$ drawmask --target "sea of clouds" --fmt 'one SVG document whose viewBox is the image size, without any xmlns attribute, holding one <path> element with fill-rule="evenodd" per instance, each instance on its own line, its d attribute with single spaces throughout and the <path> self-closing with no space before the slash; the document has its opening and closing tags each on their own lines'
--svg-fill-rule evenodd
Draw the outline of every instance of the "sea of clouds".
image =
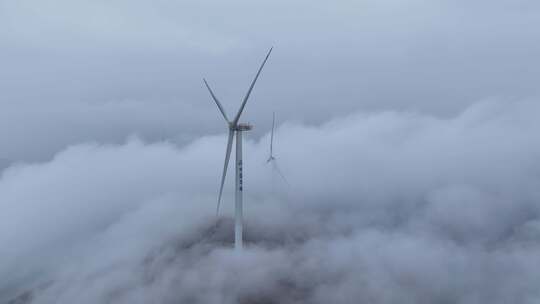
<svg viewBox="0 0 540 304">
<path fill-rule="evenodd" d="M 358 112 L 318 125 L 283 122 L 276 129 L 276 160 L 288 182 L 283 181 L 267 162 L 270 135 L 245 140 L 244 148 L 245 162 L 245 249 L 239 253 L 232 248 L 233 177 L 230 173 L 219 218 L 215 217 L 216 198 L 226 139 L 224 135 L 202 137 L 185 146 L 163 141 L 149 143 L 132 136 L 120 144 L 85 143 L 72 145 L 46 161 L 14 163 L 2 171 L 0 182 L 0 302 L 5 303 L 398 303 L 540 303 L 540 118 L 540 104 L 534 101 L 507 102 L 490 101 L 475 103 L 456 116 L 445 118 L 405 111 Z"/>
</svg>

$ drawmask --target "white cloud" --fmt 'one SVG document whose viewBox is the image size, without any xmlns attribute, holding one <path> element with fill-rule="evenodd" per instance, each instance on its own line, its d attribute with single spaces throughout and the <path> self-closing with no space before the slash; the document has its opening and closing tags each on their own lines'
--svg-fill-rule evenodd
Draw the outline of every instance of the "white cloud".
<svg viewBox="0 0 540 304">
<path fill-rule="evenodd" d="M 539 244 L 534 232 L 540 214 L 538 120 L 540 109 L 535 102 L 476 104 L 452 120 L 399 112 L 372 114 L 359 113 L 316 127 L 285 123 L 276 130 L 277 159 L 292 186 L 279 185 L 277 194 L 270 189 L 271 171 L 265 164 L 268 148 L 268 134 L 256 142 L 248 140 L 245 145 L 246 227 L 247 249 L 240 256 L 232 251 L 231 192 L 227 185 L 222 219 L 216 223 L 213 214 L 224 144 L 224 137 L 204 137 L 181 149 L 166 143 L 148 144 L 134 138 L 120 145 L 84 144 L 70 147 L 45 163 L 21 164 L 5 171 L 0 182 L 0 243 L 4 249 L 0 255 L 0 277 L 11 278 L 0 285 L 3 296 L 32 289 L 35 303 L 146 303 L 195 302 L 199 303 L 263 301 L 285 303 L 355 303 L 359 301 L 421 303 L 454 302 L 529 303 L 537 300 Z"/>
</svg>

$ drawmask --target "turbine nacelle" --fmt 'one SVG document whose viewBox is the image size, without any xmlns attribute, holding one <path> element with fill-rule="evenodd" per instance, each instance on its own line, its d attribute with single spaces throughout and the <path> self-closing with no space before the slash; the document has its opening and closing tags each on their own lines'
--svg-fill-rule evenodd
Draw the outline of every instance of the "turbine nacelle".
<svg viewBox="0 0 540 304">
<path fill-rule="evenodd" d="M 252 125 L 248 123 L 239 123 L 235 125 L 231 124 L 233 123 L 228 123 L 229 129 L 231 131 L 248 131 L 253 129 L 253 125 Z"/>
<path fill-rule="evenodd" d="M 248 131 L 252 129 L 254 127 L 251 124 L 247 123 L 240 123 L 233 129 L 236 131 Z"/>
</svg>

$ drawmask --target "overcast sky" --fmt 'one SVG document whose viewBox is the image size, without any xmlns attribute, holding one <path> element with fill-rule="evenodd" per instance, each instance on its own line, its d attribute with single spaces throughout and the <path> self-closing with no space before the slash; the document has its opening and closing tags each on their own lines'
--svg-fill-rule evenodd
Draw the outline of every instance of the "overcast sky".
<svg viewBox="0 0 540 304">
<path fill-rule="evenodd" d="M 0 303 L 18 304 L 175 303 L 339 303 L 409 304 L 538 303 L 540 299 L 540 86 L 540 3 L 536 0 L 456 0 L 264 1 L 80 0 L 0 0 L 0 277 Z M 215 205 L 226 140 L 226 125 L 201 80 L 207 78 L 231 117 L 235 113 L 266 51 L 275 48 L 252 94 L 242 119 L 255 125 L 244 143 L 246 249 L 240 254 L 232 250 L 233 177 L 227 180 L 221 214 L 215 219 Z M 278 117 L 274 150 L 286 183 L 267 163 L 272 112 Z"/>
<path fill-rule="evenodd" d="M 273 110 L 281 121 L 290 120 L 316 124 L 356 111 L 402 110 L 429 113 L 439 116 L 454 116 L 476 101 L 500 99 L 506 102 L 536 98 L 539 93 L 537 80 L 540 76 L 540 41 L 537 30 L 540 26 L 540 4 L 533 0 L 459 1 L 452 0 L 276 1 L 261 2 L 245 1 L 68 1 L 2 0 L 0 4 L 0 85 L 2 110 L 0 114 L 0 157 L 15 160 L 47 159 L 67 145 L 83 141 L 118 142 L 133 132 L 149 140 L 169 139 L 184 143 L 201 135 L 224 132 L 223 122 L 203 86 L 201 77 L 207 77 L 229 113 L 236 110 L 259 63 L 270 45 L 275 49 L 247 107 L 245 119 L 255 124 L 254 137 L 268 131 Z"/>
</svg>

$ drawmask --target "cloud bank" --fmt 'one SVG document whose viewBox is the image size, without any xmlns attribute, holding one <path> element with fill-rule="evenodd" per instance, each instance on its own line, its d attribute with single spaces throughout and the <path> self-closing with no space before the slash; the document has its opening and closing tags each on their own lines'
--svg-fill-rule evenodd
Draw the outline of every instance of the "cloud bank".
<svg viewBox="0 0 540 304">
<path fill-rule="evenodd" d="M 247 248 L 240 254 L 232 249 L 232 178 L 226 190 L 221 218 L 214 219 L 216 195 L 225 141 L 225 136 L 205 136 L 182 148 L 167 142 L 147 143 L 134 137 L 115 145 L 92 143 L 71 146 L 45 162 L 21 163 L 4 170 L 0 182 L 0 298 L 6 303 L 489 303 L 535 303 L 540 301 L 540 171 L 540 144 L 538 140 L 540 107 L 536 101 L 476 103 L 452 119 L 410 112 L 357 113 L 316 126 L 285 122 L 277 128 L 275 149 L 280 167 L 291 185 L 274 180 L 271 168 L 265 164 L 268 151 L 268 134 L 245 142 L 245 208 Z"/>
</svg>

